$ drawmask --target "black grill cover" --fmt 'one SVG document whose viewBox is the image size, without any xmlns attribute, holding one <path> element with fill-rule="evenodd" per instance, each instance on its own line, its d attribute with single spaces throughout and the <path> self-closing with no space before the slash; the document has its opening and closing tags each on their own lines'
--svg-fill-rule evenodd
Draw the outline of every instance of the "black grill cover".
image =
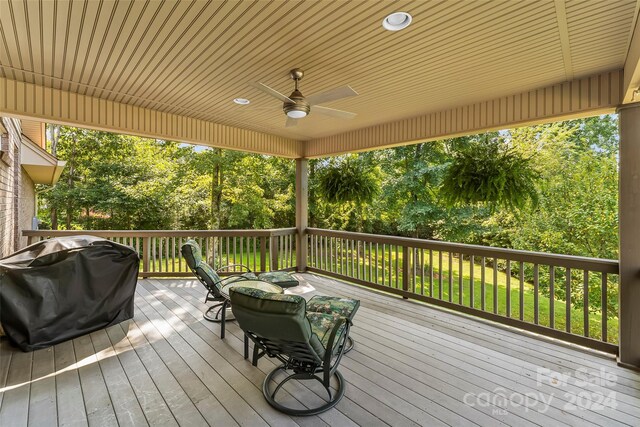
<svg viewBox="0 0 640 427">
<path fill-rule="evenodd" d="M 132 248 L 93 236 L 73 236 L 51 239 L 36 243 L 0 260 L 0 322 L 10 340 L 24 351 L 37 350 L 112 325 L 133 317 L 134 311 L 134 296 L 139 266 L 139 257 Z"/>
</svg>

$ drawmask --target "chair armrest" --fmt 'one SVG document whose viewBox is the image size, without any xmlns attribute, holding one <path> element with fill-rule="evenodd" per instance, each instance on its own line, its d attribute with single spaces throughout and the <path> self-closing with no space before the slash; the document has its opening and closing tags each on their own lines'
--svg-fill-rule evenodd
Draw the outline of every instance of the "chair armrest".
<svg viewBox="0 0 640 427">
<path fill-rule="evenodd" d="M 240 275 L 231 275 L 233 276 L 228 276 L 221 278 L 221 279 L 218 283 L 222 286 L 223 286 L 229 281 L 237 282 L 241 281 L 256 280 L 250 278 L 244 277 Z"/>
<path fill-rule="evenodd" d="M 218 272 L 222 272 L 231 268 L 232 268 L 239 267 L 243 268 L 247 270 L 247 272 L 252 272 L 252 271 L 248 266 L 241 264 L 231 264 L 219 268 L 215 271 Z"/>
</svg>

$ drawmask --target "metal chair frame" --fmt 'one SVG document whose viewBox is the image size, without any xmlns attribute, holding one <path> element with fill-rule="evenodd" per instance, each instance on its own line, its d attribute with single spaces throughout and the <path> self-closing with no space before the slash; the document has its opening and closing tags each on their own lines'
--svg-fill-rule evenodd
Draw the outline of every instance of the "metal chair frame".
<svg viewBox="0 0 640 427">
<path fill-rule="evenodd" d="M 353 347 L 353 342 L 349 336 L 351 321 L 346 318 L 341 318 L 332 329 L 326 350 L 323 358 L 318 357 L 317 353 L 312 349 L 309 342 L 298 342 L 269 339 L 258 335 L 250 331 L 245 331 L 244 354 L 246 360 L 249 356 L 249 339 L 254 342 L 252 365 L 257 366 L 259 359 L 265 356 L 278 359 L 282 364 L 270 372 L 264 380 L 262 389 L 264 397 L 271 406 L 284 413 L 295 416 L 308 416 L 318 414 L 335 406 L 344 397 L 345 383 L 343 376 L 337 369 L 343 355 Z M 327 392 L 329 399 L 319 407 L 307 409 L 296 409 L 285 406 L 276 401 L 276 395 L 287 382 L 294 379 L 301 380 L 315 380 L 321 383 Z M 273 391 L 270 385 L 276 374 L 280 372 L 292 372 L 277 384 Z M 330 383 L 333 376 L 337 381 L 337 390 L 333 394 Z M 338 337 L 338 333 L 344 324 L 344 332 Z M 336 344 L 336 339 L 340 340 Z"/>
</svg>

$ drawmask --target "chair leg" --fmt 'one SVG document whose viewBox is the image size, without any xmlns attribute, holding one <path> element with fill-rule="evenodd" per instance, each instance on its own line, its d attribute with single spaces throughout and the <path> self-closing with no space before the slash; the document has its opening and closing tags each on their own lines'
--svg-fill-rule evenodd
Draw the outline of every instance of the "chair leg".
<svg viewBox="0 0 640 427">
<path fill-rule="evenodd" d="M 221 325 L 221 339 L 224 339 L 225 337 L 225 329 L 226 313 L 226 309 L 227 303 L 226 299 L 223 303 L 222 309 L 222 313 L 221 318 L 222 316 Z"/>
<path fill-rule="evenodd" d="M 245 333 L 244 335 L 244 358 L 245 360 L 248 359 L 249 355 L 249 339 L 247 335 Z"/>
<path fill-rule="evenodd" d="M 257 366 L 259 358 L 260 358 L 259 351 L 260 353 L 259 346 L 254 343 L 253 353 L 252 364 L 253 366 Z"/>
</svg>

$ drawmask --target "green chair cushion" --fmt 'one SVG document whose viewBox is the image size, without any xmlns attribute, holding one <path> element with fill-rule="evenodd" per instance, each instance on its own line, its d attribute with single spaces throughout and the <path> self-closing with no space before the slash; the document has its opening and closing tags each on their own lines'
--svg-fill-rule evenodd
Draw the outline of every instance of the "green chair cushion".
<svg viewBox="0 0 640 427">
<path fill-rule="evenodd" d="M 338 320 L 341 316 L 336 316 L 332 314 L 327 314 L 315 312 L 307 312 L 306 316 L 310 323 L 312 332 L 316 335 L 322 344 L 323 349 L 327 349 L 329 340 L 333 329 Z M 339 342 L 338 338 L 342 335 L 347 325 L 343 325 L 337 333 L 335 343 Z"/>
<path fill-rule="evenodd" d="M 351 299 L 327 296 L 321 296 L 317 295 L 309 300 L 306 307 L 308 313 L 311 312 L 322 313 L 331 315 L 335 317 L 344 317 L 350 319 L 352 319 L 360 305 L 360 301 Z"/>
<path fill-rule="evenodd" d="M 262 273 L 258 276 L 258 279 L 272 283 L 284 288 L 287 288 L 296 286 L 300 283 L 289 273 L 284 271 L 275 271 Z"/>
<path fill-rule="evenodd" d="M 230 289 L 230 296 L 233 312 L 241 327 L 265 338 L 297 342 L 311 342 L 320 359 L 324 353 L 323 347 L 317 338 L 312 334 L 311 327 L 305 316 L 305 299 L 296 295 L 270 293 L 257 289 L 238 286 Z"/>
</svg>

